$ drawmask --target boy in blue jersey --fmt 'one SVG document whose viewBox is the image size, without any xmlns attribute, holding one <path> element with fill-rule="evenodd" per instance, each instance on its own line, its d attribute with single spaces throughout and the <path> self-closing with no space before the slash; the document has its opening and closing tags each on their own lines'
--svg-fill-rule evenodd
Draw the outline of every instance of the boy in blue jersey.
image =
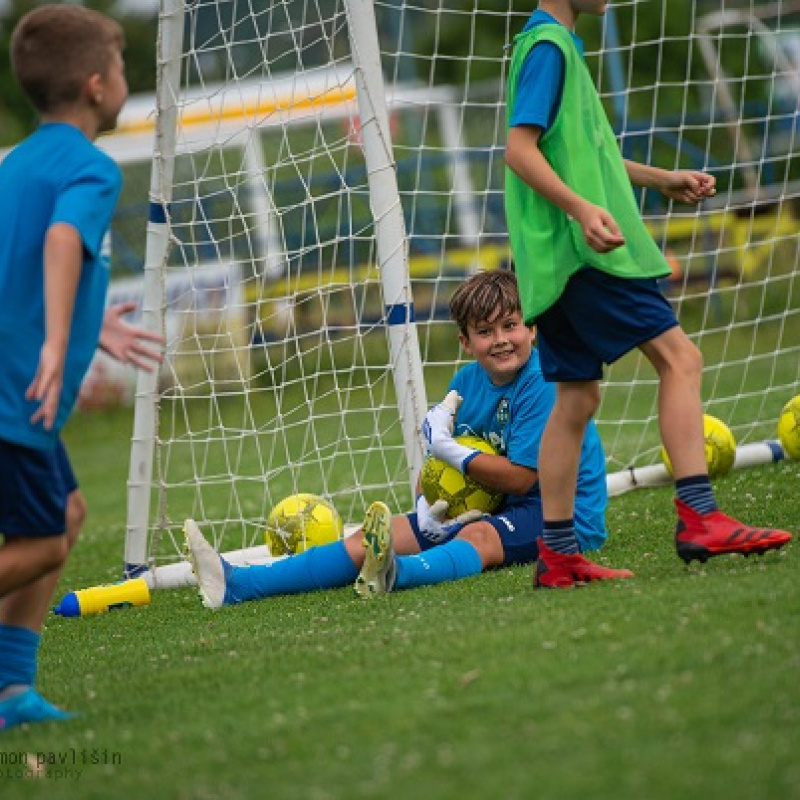
<svg viewBox="0 0 800 800">
<path fill-rule="evenodd" d="M 191 519 L 186 524 L 187 543 L 205 606 L 213 607 L 275 595 L 354 584 L 355 592 L 362 597 L 463 578 L 506 564 L 530 563 L 537 558 L 537 539 L 541 533 L 541 507 L 537 479 L 539 443 L 555 394 L 541 376 L 533 329 L 523 325 L 515 275 L 507 271 L 476 273 L 457 289 L 450 302 L 451 315 L 458 326 L 460 344 L 475 359 L 453 377 L 447 399 L 428 413 L 423 428 L 431 452 L 489 488 L 506 495 L 502 505 L 492 516 L 470 511 L 453 521 L 445 518 L 447 507 L 440 501 L 431 507 L 420 494 L 414 512 L 393 516 L 383 503 L 371 504 L 363 529 L 340 541 L 314 548 L 266 566 L 233 567 L 217 554 Z M 604 518 L 607 501 L 604 456 L 596 430 L 590 425 L 583 440 L 576 504 L 576 528 L 582 550 L 598 549 L 607 537 Z M 453 437 L 468 433 L 491 441 L 499 455 L 487 454 L 461 446 Z"/>
<path fill-rule="evenodd" d="M 558 384 L 555 405 L 542 438 L 540 479 L 544 513 L 543 540 L 534 576 L 536 586 L 567 586 L 596 579 L 621 577 L 618 570 L 589 567 L 569 573 L 562 569 L 564 557 L 577 552 L 575 488 L 583 431 L 598 408 L 603 367 L 638 347 L 653 365 L 659 376 L 659 426 L 676 477 L 676 551 L 687 562 L 729 552 L 748 554 L 781 547 L 793 537 L 787 531 L 750 527 L 719 511 L 708 476 L 704 447 L 701 389 L 703 357 L 679 325 L 671 306 L 658 289 L 657 279 L 671 273 L 666 261 L 644 225 L 630 183 L 656 189 L 672 199 L 694 204 L 715 193 L 714 177 L 696 170 L 664 170 L 623 159 L 583 59 L 583 44 L 573 31 L 579 14 L 603 15 L 607 0 L 542 0 L 515 42 L 508 80 L 505 210 L 525 322 L 537 326 L 544 378 Z"/>
<path fill-rule="evenodd" d="M 0 730 L 23 723 L 65 718 L 67 714 L 44 700 L 33 688 L 40 633 L 62 567 L 82 525 L 87 508 L 58 434 L 75 402 L 83 378 L 98 344 L 120 360 L 148 368 L 162 356 L 147 344 L 162 339 L 125 323 L 122 316 L 132 309 L 130 304 L 104 309 L 108 275 L 107 231 L 122 181 L 118 166 L 92 143 L 98 133 L 113 128 L 128 93 L 122 58 L 123 36 L 118 24 L 103 15 L 77 6 L 43 6 L 22 17 L 12 37 L 12 65 L 17 79 L 41 118 L 39 128 L 0 161 L 0 333 L 5 349 L 0 365 L 0 551 Z"/>
</svg>

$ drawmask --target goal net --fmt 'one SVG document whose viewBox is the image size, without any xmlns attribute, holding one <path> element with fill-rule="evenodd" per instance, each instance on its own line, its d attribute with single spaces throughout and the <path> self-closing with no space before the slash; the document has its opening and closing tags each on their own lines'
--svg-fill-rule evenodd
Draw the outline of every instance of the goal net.
<svg viewBox="0 0 800 800">
<path fill-rule="evenodd" d="M 113 140 L 152 142 L 149 221 L 144 252 L 144 323 L 167 334 L 169 355 L 162 373 L 137 378 L 125 561 L 130 571 L 183 569 L 181 525 L 194 517 L 220 550 L 264 559 L 265 521 L 276 502 L 298 491 L 331 499 L 347 523 L 357 524 L 370 501 L 382 498 L 395 511 L 408 510 L 423 454 L 417 430 L 428 404 L 440 399 L 461 358 L 446 304 L 456 284 L 473 271 L 511 267 L 503 211 L 504 88 L 509 46 L 526 21 L 531 4 L 470 0 L 277 0 L 260 6 L 216 0 L 162 0 L 159 30 L 159 78 L 155 117 L 144 116 L 132 101 Z M 688 333 L 706 355 L 704 394 L 707 412 L 726 421 L 744 450 L 774 437 L 778 412 L 800 385 L 796 211 L 800 182 L 796 137 L 800 73 L 800 3 L 739 3 L 736 10 L 719 0 L 665 0 L 647 3 L 614 2 L 604 18 L 581 17 L 577 31 L 585 41 L 588 62 L 626 156 L 667 168 L 708 169 L 717 177 L 718 196 L 696 209 L 672 204 L 648 191 L 639 195 L 645 220 L 675 269 L 664 287 Z M 610 477 L 659 468 L 655 377 L 649 364 L 633 353 L 607 370 L 598 422 L 607 453 Z"/>
</svg>

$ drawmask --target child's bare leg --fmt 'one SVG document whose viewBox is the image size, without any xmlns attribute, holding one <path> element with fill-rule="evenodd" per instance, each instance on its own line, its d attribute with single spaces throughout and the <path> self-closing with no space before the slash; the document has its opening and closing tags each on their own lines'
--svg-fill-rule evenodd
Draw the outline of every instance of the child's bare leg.
<svg viewBox="0 0 800 800">
<path fill-rule="evenodd" d="M 25 723 L 64 719 L 71 716 L 43 699 L 33 688 L 41 629 L 55 590 L 59 575 L 70 549 L 76 541 L 85 516 L 85 503 L 79 491 L 75 490 L 69 495 L 65 516 L 65 534 L 38 540 L 11 540 L 0 550 L 0 554 L 5 553 L 6 578 L 19 580 L 21 575 L 16 560 L 22 555 L 37 555 L 40 575 L 7 592 L 0 601 L 0 639 L 3 657 L 0 661 L 0 729 Z M 23 542 L 39 546 L 24 548 Z"/>
<path fill-rule="evenodd" d="M 708 469 L 705 456 L 701 391 L 703 362 L 702 355 L 681 328 L 676 326 L 641 346 L 641 350 L 653 365 L 659 376 L 659 423 L 662 440 L 672 463 L 674 478 L 678 480 L 690 476 L 706 474 Z"/>
<path fill-rule="evenodd" d="M 564 520 L 572 518 L 573 514 L 581 447 L 587 424 L 597 409 L 600 400 L 599 383 L 595 381 L 558 383 L 556 400 L 545 428 L 540 446 L 538 472 L 545 520 Z"/>
<path fill-rule="evenodd" d="M 11 545 L 22 542 L 30 543 L 34 542 L 50 545 L 39 549 L 48 552 L 49 560 L 40 556 L 40 569 L 44 569 L 45 565 L 49 565 L 40 577 L 32 579 L 4 594 L 0 603 L 0 623 L 27 628 L 36 632 L 40 632 L 53 597 L 58 579 L 69 552 L 76 541 L 85 518 L 86 506 L 83 496 L 77 489 L 68 498 L 66 517 L 66 535 L 39 540 L 31 539 L 18 539 L 11 541 Z M 14 564 L 13 571 L 18 578 L 21 574 L 16 561 L 25 555 L 24 549 L 14 547 L 7 564 Z M 0 558 L 6 548 L 0 549 Z"/>
<path fill-rule="evenodd" d="M 540 447 L 538 467 L 543 509 L 543 532 L 539 544 L 538 560 L 533 575 L 533 586 L 567 587 L 592 581 L 633 577 L 629 570 L 612 569 L 595 564 L 581 555 L 574 526 L 574 502 L 582 443 L 586 428 L 600 401 L 599 381 L 558 383 L 557 397 L 546 426 Z"/>
<path fill-rule="evenodd" d="M 54 536 L 38 539 L 8 537 L 0 550 L 0 608 L 4 609 L 11 595 L 47 575 L 52 571 L 60 569 L 66 557 L 67 549 L 64 536 Z"/>
<path fill-rule="evenodd" d="M 676 504 L 679 519 L 676 531 L 677 554 L 688 563 L 693 559 L 704 561 L 710 557 L 732 552 L 748 555 L 782 547 L 793 537 L 790 533 L 779 529 L 751 527 L 719 511 L 710 485 L 704 447 L 703 412 L 701 399 L 702 355 L 679 327 L 675 327 L 642 346 L 642 350 L 657 370 L 660 379 L 659 412 L 662 439 L 672 462 L 677 491 Z"/>
</svg>

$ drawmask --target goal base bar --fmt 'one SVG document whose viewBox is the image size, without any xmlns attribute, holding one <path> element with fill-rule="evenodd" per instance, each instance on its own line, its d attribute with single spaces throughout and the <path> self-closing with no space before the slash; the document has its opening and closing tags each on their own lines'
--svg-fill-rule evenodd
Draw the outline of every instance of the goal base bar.
<svg viewBox="0 0 800 800">
<path fill-rule="evenodd" d="M 637 488 L 653 488 L 672 484 L 674 479 L 663 464 L 637 468 L 632 468 L 609 474 L 607 478 L 607 488 L 609 497 L 615 497 Z M 733 469 L 740 469 L 777 462 L 786 458 L 786 454 L 778 441 L 767 441 L 766 442 L 746 444 L 737 447 Z"/>
</svg>

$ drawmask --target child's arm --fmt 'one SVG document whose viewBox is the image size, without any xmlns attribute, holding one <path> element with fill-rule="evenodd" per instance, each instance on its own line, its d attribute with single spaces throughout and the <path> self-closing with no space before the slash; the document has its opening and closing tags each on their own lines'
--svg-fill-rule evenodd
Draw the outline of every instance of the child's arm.
<svg viewBox="0 0 800 800">
<path fill-rule="evenodd" d="M 666 170 L 625 159 L 626 171 L 633 184 L 648 188 L 653 188 L 672 199 L 691 204 L 695 204 L 716 193 L 716 178 L 710 174 L 694 170 Z"/>
<path fill-rule="evenodd" d="M 65 356 L 68 342 L 75 298 L 82 265 L 82 243 L 78 231 L 71 225 L 64 223 L 56 223 L 48 229 L 45 237 L 44 256 L 45 340 L 41 349 L 37 370 L 33 381 L 26 391 L 26 400 L 40 402 L 39 408 L 31 417 L 31 424 L 41 421 L 46 430 L 51 429 L 55 421 L 62 385 Z"/>
<path fill-rule="evenodd" d="M 509 129 L 505 153 L 505 162 L 510 169 L 538 193 L 560 208 L 579 223 L 586 241 L 593 250 L 600 253 L 609 252 L 626 243 L 614 218 L 607 210 L 584 199 L 567 186 L 550 166 L 538 146 L 541 127 L 519 125 Z"/>
<path fill-rule="evenodd" d="M 456 442 L 453 436 L 453 428 L 455 417 L 462 400 L 456 390 L 450 390 L 442 402 L 429 411 L 422 426 L 422 432 L 427 442 L 430 453 L 471 477 L 486 487 L 507 494 L 523 495 L 538 481 L 538 475 L 536 470 L 513 463 L 504 456 L 483 453 Z"/>
<path fill-rule="evenodd" d="M 527 467 L 512 463 L 509 459 L 504 456 L 481 453 L 472 459 L 467 466 L 466 473 L 484 487 L 507 494 L 518 495 L 525 495 L 534 485 L 538 479 L 538 471 Z"/>
<path fill-rule="evenodd" d="M 131 364 L 149 372 L 153 370 L 155 364 L 160 364 L 163 359 L 161 348 L 149 347 L 148 342 L 163 345 L 164 337 L 159 334 L 148 331 L 143 328 L 131 325 L 122 318 L 136 309 L 137 304 L 131 301 L 110 306 L 105 313 L 99 343 L 100 348 L 123 364 Z"/>
</svg>

